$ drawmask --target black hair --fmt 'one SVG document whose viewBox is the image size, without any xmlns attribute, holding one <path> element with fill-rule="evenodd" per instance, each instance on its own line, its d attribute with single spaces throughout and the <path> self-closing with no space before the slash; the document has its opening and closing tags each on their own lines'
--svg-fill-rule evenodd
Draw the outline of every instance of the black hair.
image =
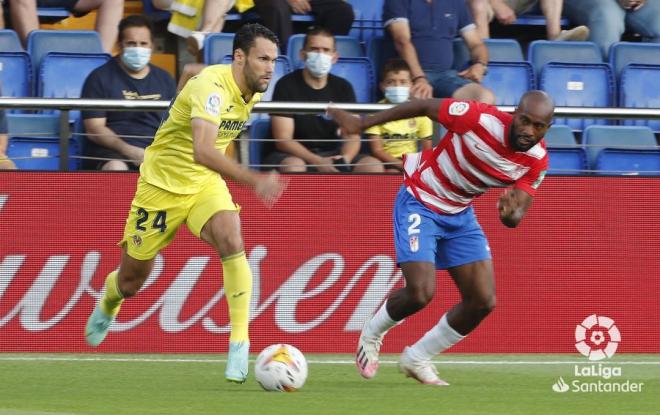
<svg viewBox="0 0 660 415">
<path fill-rule="evenodd" d="M 121 20 L 118 27 L 118 42 L 121 43 L 124 37 L 123 33 L 125 29 L 133 27 L 146 27 L 150 31 L 150 35 L 152 42 L 154 38 L 154 25 L 151 19 L 143 15 L 129 15 Z"/>
<path fill-rule="evenodd" d="M 307 47 L 310 37 L 315 36 L 324 36 L 332 38 L 333 42 L 333 49 L 335 46 L 335 38 L 332 32 L 325 28 L 320 26 L 311 26 L 307 31 L 304 38 L 303 45 L 303 50 Z"/>
<path fill-rule="evenodd" d="M 253 47 L 257 38 L 261 37 L 271 41 L 277 46 L 279 46 L 279 42 L 277 37 L 269 28 L 257 23 L 250 23 L 242 26 L 235 34 L 233 42 L 233 52 L 240 48 L 246 55 L 249 53 L 249 49 Z"/>
<path fill-rule="evenodd" d="M 385 63 L 382 69 L 381 75 L 381 79 L 385 79 L 386 75 L 391 72 L 395 72 L 406 71 L 411 72 L 410 67 L 405 60 L 398 58 L 392 58 Z"/>
</svg>

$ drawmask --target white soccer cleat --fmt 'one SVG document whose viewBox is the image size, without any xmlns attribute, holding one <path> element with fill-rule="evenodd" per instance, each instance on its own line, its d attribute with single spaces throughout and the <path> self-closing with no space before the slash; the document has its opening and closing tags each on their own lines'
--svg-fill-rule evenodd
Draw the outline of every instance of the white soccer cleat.
<svg viewBox="0 0 660 415">
<path fill-rule="evenodd" d="M 373 378 L 377 373 L 379 365 L 379 353 L 382 343 L 383 336 L 377 337 L 364 335 L 365 328 L 369 321 L 367 321 L 363 327 L 359 340 L 356 356 L 356 365 L 361 376 L 367 379 Z"/>
<path fill-rule="evenodd" d="M 399 371 L 409 377 L 413 378 L 419 382 L 426 385 L 443 386 L 448 386 L 448 383 L 438 377 L 438 373 L 436 367 L 428 360 L 417 360 L 410 356 L 409 347 L 406 347 L 402 353 L 399 362 Z"/>
</svg>

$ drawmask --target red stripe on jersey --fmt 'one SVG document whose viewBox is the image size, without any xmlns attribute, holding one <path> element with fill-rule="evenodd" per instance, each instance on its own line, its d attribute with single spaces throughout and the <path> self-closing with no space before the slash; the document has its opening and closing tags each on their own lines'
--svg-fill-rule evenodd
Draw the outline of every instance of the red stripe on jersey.
<svg viewBox="0 0 660 415">
<path fill-rule="evenodd" d="M 454 193 L 460 196 L 469 198 L 474 197 L 474 194 L 466 192 L 464 189 L 458 187 L 451 182 L 444 174 L 439 167 L 438 163 L 433 163 L 431 166 L 433 172 L 436 177 L 441 183 L 444 188 L 450 192 Z"/>
<path fill-rule="evenodd" d="M 443 203 L 453 206 L 460 207 L 465 207 L 470 203 L 464 203 L 453 201 L 444 197 L 439 195 L 423 181 L 421 179 L 421 169 L 418 174 L 415 175 L 415 179 L 413 182 L 413 186 L 420 189 L 436 198 Z"/>
<path fill-rule="evenodd" d="M 474 167 L 486 175 L 494 179 L 504 183 L 513 183 L 513 180 L 508 176 L 497 170 L 486 163 L 474 155 L 470 148 L 466 144 L 462 138 L 460 141 L 463 154 L 466 160 Z"/>
<path fill-rule="evenodd" d="M 469 172 L 462 168 L 458 160 L 453 144 L 447 146 L 446 151 L 450 159 L 452 164 L 456 171 L 472 184 L 477 187 L 484 188 L 490 187 L 481 181 L 481 180 L 474 176 Z"/>
</svg>

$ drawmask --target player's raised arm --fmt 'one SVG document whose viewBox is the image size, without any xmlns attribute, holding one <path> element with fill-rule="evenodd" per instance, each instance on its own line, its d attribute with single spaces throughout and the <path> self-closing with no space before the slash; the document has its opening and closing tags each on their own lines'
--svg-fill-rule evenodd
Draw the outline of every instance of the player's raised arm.
<svg viewBox="0 0 660 415">
<path fill-rule="evenodd" d="M 351 113 L 337 108 L 329 107 L 327 112 L 339 126 L 342 131 L 347 134 L 359 134 L 364 130 L 375 125 L 380 125 L 390 121 L 405 119 L 421 116 L 427 116 L 433 120 L 437 120 L 442 99 L 426 99 L 424 100 L 414 100 L 401 104 L 389 109 L 375 113 L 371 115 L 359 118 Z"/>
</svg>

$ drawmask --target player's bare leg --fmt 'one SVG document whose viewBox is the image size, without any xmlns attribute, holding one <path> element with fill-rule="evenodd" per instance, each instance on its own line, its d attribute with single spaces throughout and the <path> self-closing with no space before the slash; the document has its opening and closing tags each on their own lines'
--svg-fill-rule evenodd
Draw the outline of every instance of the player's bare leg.
<svg viewBox="0 0 660 415">
<path fill-rule="evenodd" d="M 437 376 L 437 371 L 431 362 L 432 358 L 460 341 L 480 323 L 492 310 L 495 306 L 495 285 L 491 260 L 485 260 L 450 268 L 449 272 L 461 293 L 462 301 L 454 307 L 440 319 L 439 323 L 430 330 L 418 341 L 412 346 L 406 348 L 402 354 L 399 367 L 407 375 L 416 379 L 422 383 L 441 386 L 448 385 Z"/>
<path fill-rule="evenodd" d="M 237 211 L 222 211 L 215 213 L 204 226 L 201 232 L 201 238 L 212 246 L 218 252 L 222 261 L 225 296 L 228 302 L 231 327 L 228 358 L 225 377 L 229 381 L 242 384 L 247 379 L 248 371 L 249 339 L 248 331 L 249 319 L 249 307 L 252 289 L 252 274 L 245 255 L 240 226 L 240 219 Z"/>
<path fill-rule="evenodd" d="M 125 245 L 122 249 L 122 255 L 119 269 L 110 273 L 106 278 L 105 285 L 105 289 L 102 296 L 88 319 L 85 329 L 85 333 L 86 341 L 92 346 L 98 346 L 105 338 L 111 325 L 119 311 L 121 305 L 124 299 L 134 296 L 142 286 L 148 277 L 153 267 L 154 260 L 139 260 L 128 256 Z"/>
</svg>

